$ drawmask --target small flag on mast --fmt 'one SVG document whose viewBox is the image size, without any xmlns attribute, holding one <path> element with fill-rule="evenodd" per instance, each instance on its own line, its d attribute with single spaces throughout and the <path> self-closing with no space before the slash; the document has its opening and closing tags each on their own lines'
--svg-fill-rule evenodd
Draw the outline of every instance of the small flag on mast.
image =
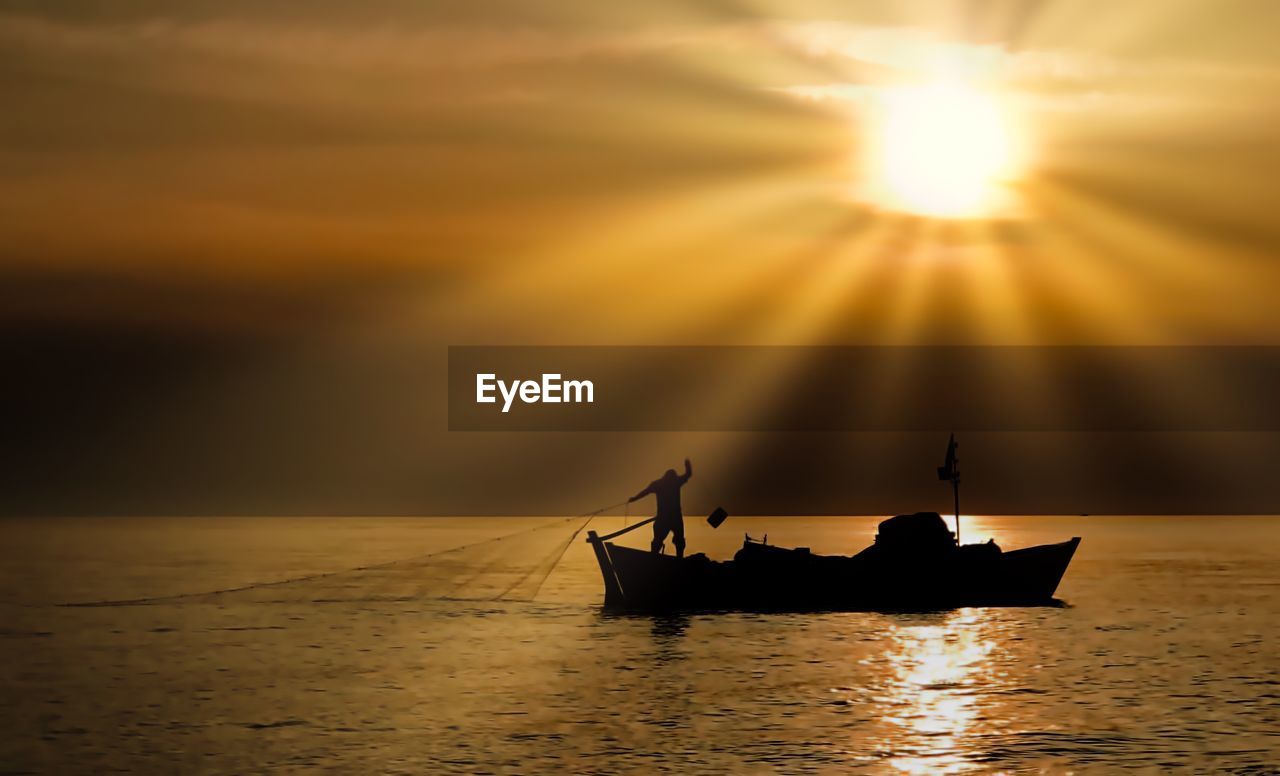
<svg viewBox="0 0 1280 776">
<path fill-rule="evenodd" d="M 956 454 L 957 444 L 953 433 L 950 437 L 943 466 L 938 467 L 937 471 L 939 480 L 946 481 L 954 481 L 958 475 L 956 468 Z"/>
</svg>

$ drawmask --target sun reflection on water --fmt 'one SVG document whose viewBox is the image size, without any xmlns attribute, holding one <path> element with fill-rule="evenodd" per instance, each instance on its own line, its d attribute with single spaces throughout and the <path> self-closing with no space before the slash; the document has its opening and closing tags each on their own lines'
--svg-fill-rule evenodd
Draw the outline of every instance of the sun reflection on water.
<svg viewBox="0 0 1280 776">
<path fill-rule="evenodd" d="M 886 721 L 898 729 L 897 740 L 887 742 L 880 748 L 891 755 L 887 762 L 896 770 L 906 773 L 955 773 L 973 766 L 963 755 L 965 735 L 969 734 L 978 716 L 974 688 L 983 685 L 989 678 L 988 658 L 994 646 L 980 627 L 980 613 L 975 610 L 958 612 L 940 622 L 896 624 L 890 636 L 891 646 L 886 658 L 890 675 L 886 683 L 892 712 Z"/>
</svg>

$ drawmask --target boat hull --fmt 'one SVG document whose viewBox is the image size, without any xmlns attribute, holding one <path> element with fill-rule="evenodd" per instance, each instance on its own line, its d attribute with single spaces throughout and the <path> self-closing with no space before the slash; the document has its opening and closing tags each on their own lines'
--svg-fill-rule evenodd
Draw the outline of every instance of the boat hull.
<svg viewBox="0 0 1280 776">
<path fill-rule="evenodd" d="M 605 608 L 643 611 L 710 610 L 774 611 L 779 610 L 931 610 L 973 606 L 1038 606 L 1055 604 L 1054 594 L 1080 542 L 1079 536 L 1065 542 L 1003 552 L 990 545 L 970 545 L 931 555 L 886 554 L 873 548 L 853 557 L 812 555 L 806 550 L 747 543 L 732 561 L 712 561 L 702 556 L 680 559 L 601 541 L 592 531 L 590 537 L 605 583 Z"/>
</svg>

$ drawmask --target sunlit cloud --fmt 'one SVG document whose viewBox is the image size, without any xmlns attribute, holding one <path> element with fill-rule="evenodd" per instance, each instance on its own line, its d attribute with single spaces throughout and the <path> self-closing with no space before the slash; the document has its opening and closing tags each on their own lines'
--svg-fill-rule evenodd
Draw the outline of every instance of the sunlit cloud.
<svg viewBox="0 0 1280 776">
<path fill-rule="evenodd" d="M 769 4 L 700 10 L 567 4 L 549 12 L 512 5 L 502 15 L 460 7 L 365 4 L 307 11 L 270 3 L 136 11 L 69 3 L 0 14 L 9 106 L 0 123 L 0 162 L 11 185 L 0 191 L 1 265 L 27 278 L 21 288 L 59 287 L 59 293 L 12 291 L 5 314 L 81 322 L 124 319 L 162 331 L 210 326 L 253 331 L 294 325 L 324 343 L 332 331 L 400 353 L 412 364 L 446 344 L 1144 344 L 1272 342 L 1280 335 L 1271 292 L 1280 281 L 1274 213 L 1278 64 L 1265 14 L 1240 22 L 1191 2 L 1162 13 L 1087 14 L 1077 3 L 1046 2 L 1009 23 L 980 14 L 942 14 L 932 2 L 826 9 L 845 17 L 803 20 L 798 10 Z M 393 426 L 440 472 L 495 452 L 482 441 L 440 437 L 423 418 L 432 396 L 415 392 Z M 790 387 L 795 373 L 724 375 L 722 392 L 690 399 L 747 414 L 765 412 Z M 766 458 L 770 441 L 714 440 L 725 460 Z M 888 412 L 910 374 L 876 375 Z M 1030 401 L 1067 405 L 1045 370 Z M 242 382 L 282 380 L 289 362 L 282 357 Z M 83 278 L 113 277 L 80 294 Z M 1173 379 L 1199 380 L 1194 363 Z M 667 440 L 650 440 L 655 461 Z"/>
</svg>

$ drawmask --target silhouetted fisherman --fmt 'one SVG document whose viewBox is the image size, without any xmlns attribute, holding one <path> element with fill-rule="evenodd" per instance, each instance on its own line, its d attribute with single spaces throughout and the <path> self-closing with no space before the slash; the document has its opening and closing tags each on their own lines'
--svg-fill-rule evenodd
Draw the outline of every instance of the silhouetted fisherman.
<svg viewBox="0 0 1280 776">
<path fill-rule="evenodd" d="M 628 503 L 636 501 L 651 493 L 655 495 L 657 502 L 657 511 L 655 517 L 651 547 L 652 552 L 656 553 L 660 551 L 668 533 L 673 533 L 677 557 L 683 557 L 685 546 L 684 530 L 680 491 L 683 486 L 692 476 L 691 462 L 686 458 L 684 462 L 685 472 L 681 476 L 673 469 L 668 469 L 661 478 L 653 481 L 644 489 L 630 498 Z"/>
</svg>

